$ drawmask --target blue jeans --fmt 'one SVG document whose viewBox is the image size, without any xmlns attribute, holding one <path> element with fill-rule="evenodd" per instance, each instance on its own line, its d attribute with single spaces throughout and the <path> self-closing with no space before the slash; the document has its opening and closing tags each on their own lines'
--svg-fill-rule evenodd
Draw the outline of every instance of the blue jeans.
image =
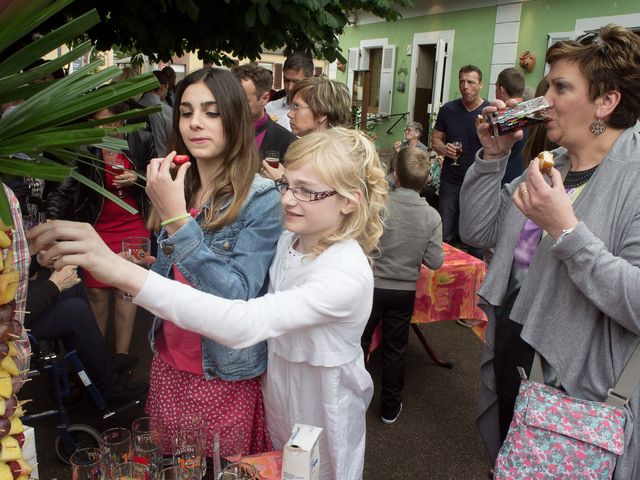
<svg viewBox="0 0 640 480">
<path fill-rule="evenodd" d="M 441 181 L 439 196 L 439 212 L 442 219 L 442 227 L 443 241 L 449 244 L 453 243 L 459 238 L 458 229 L 459 216 L 460 212 L 459 201 L 461 186 Z"/>
</svg>

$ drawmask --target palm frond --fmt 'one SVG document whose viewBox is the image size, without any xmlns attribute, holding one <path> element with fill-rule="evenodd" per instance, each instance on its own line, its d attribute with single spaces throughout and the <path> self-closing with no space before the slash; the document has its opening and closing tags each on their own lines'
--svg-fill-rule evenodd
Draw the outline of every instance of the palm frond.
<svg viewBox="0 0 640 480">
<path fill-rule="evenodd" d="M 120 82 L 110 83 L 105 87 L 99 88 L 121 75 L 120 69 L 114 66 L 102 69 L 102 60 L 93 61 L 62 79 L 40 83 L 33 83 L 64 65 L 88 53 L 92 47 L 89 42 L 83 43 L 59 58 L 28 71 L 22 70 L 49 52 L 80 37 L 100 20 L 95 9 L 30 42 L 24 47 L 9 55 L 2 55 L 8 48 L 35 31 L 46 21 L 64 10 L 73 0 L 20 0 L 12 3 L 0 17 L 0 78 L 0 102 L 26 99 L 0 120 L 0 175 L 30 176 L 47 180 L 61 181 L 68 175 L 133 213 L 134 209 L 99 185 L 78 173 L 74 166 L 90 156 L 80 146 L 91 145 L 118 150 L 126 148 L 126 142 L 107 136 L 116 133 L 131 132 L 145 126 L 142 122 L 117 128 L 99 128 L 103 124 L 118 119 L 124 120 L 159 111 L 159 107 L 130 111 L 106 121 L 86 121 L 87 117 L 97 111 L 158 87 L 158 82 L 151 73 Z M 0 189 L 0 217 L 5 224 L 10 225 L 12 221 L 5 192 Z M 22 153 L 24 157 L 13 154 Z"/>
</svg>

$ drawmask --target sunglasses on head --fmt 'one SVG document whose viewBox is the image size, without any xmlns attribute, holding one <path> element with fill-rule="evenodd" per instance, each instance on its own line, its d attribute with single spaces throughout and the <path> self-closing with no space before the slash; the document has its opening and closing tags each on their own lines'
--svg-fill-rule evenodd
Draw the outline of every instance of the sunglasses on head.
<svg viewBox="0 0 640 480">
<path fill-rule="evenodd" d="M 588 32 L 583 34 L 576 38 L 576 42 L 582 44 L 580 45 L 587 46 L 594 45 L 605 54 L 607 53 L 607 46 L 603 42 L 598 32 L 594 31 L 592 32 Z"/>
</svg>

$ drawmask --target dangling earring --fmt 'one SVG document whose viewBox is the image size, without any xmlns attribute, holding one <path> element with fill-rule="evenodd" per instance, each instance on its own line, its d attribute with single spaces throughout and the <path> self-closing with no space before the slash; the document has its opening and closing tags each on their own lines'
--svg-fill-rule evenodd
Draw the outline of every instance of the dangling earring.
<svg viewBox="0 0 640 480">
<path fill-rule="evenodd" d="M 602 119 L 598 119 L 590 124 L 589 128 L 592 134 L 596 137 L 597 137 L 604 133 L 607 127 L 605 123 Z"/>
</svg>

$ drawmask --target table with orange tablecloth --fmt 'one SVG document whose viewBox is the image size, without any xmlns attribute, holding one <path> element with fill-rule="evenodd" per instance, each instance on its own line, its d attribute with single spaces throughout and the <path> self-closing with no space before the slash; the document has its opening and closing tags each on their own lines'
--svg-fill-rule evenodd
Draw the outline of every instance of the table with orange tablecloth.
<svg viewBox="0 0 640 480">
<path fill-rule="evenodd" d="M 414 312 L 411 324 L 412 328 L 429 354 L 437 364 L 451 368 L 453 363 L 439 360 L 428 344 L 417 324 L 464 319 L 473 324 L 472 330 L 483 340 L 487 319 L 483 311 L 477 306 L 478 300 L 477 293 L 488 269 L 483 261 L 443 242 L 444 264 L 438 270 L 431 270 L 422 265 L 419 279 L 416 285 L 416 297 L 414 305 Z M 381 328 L 378 328 L 372 340 L 372 350 L 379 346 Z"/>
</svg>

